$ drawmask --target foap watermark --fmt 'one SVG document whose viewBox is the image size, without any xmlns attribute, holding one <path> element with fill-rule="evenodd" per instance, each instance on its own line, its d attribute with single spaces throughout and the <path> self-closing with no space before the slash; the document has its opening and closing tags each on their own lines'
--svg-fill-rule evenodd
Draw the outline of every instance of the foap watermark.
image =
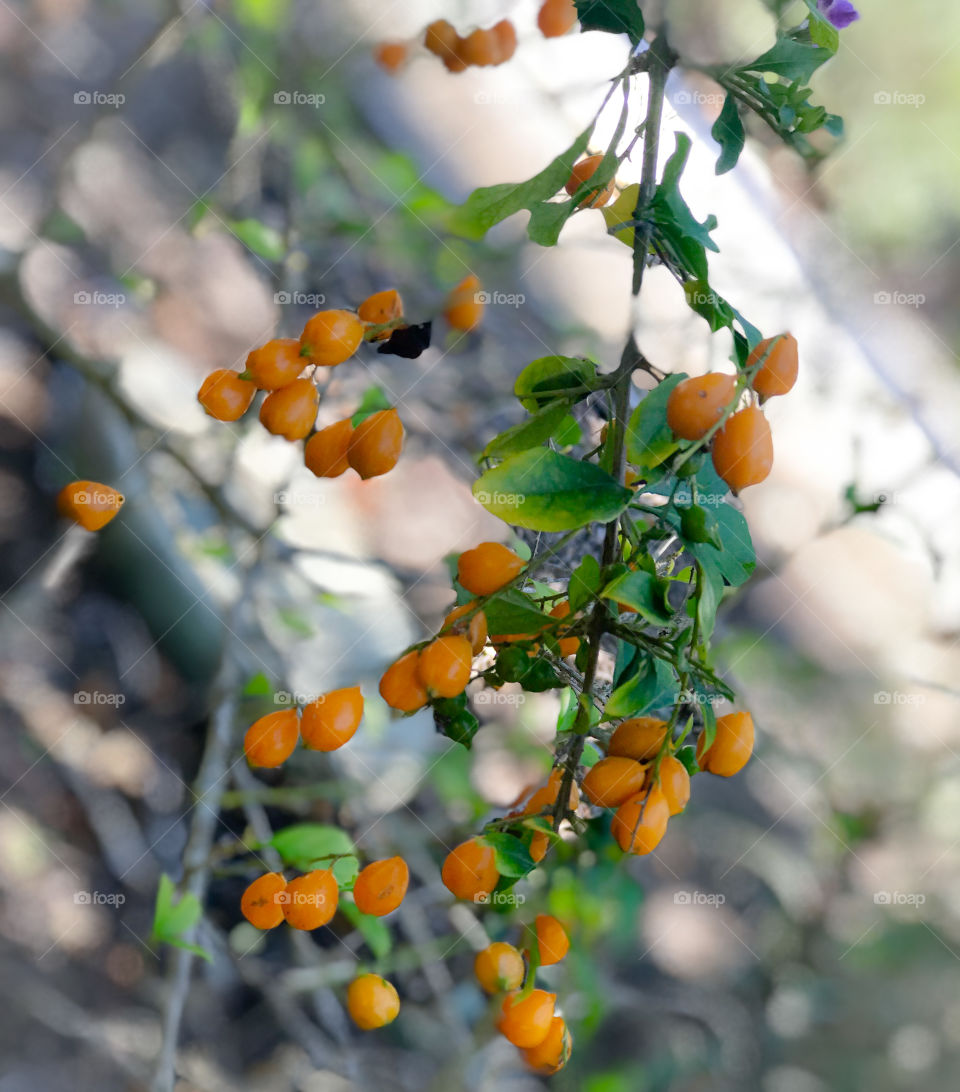
<svg viewBox="0 0 960 1092">
<path fill-rule="evenodd" d="M 927 297 L 924 293 L 910 293 L 898 290 L 884 290 L 874 293 L 873 300 L 875 305 L 882 306 L 903 306 L 919 308 L 925 305 Z"/>
<path fill-rule="evenodd" d="M 726 903 L 726 896 L 721 893 L 713 892 L 704 892 L 697 890 L 682 890 L 674 893 L 673 900 L 676 905 L 685 905 L 719 907 Z"/>
<path fill-rule="evenodd" d="M 526 695 L 522 692 L 506 692 L 487 688 L 479 692 L 474 696 L 473 700 L 476 705 L 501 705 L 518 707 L 526 702 Z"/>
<path fill-rule="evenodd" d="M 525 304 L 526 298 L 523 293 L 505 293 L 498 291 L 485 291 L 475 292 L 474 299 L 476 303 L 491 306 L 511 306 L 517 309 Z"/>
<path fill-rule="evenodd" d="M 873 899 L 874 903 L 878 905 L 905 906 L 923 906 L 926 901 L 926 894 L 918 892 L 884 891 L 874 892 Z"/>
<path fill-rule="evenodd" d="M 73 103 L 79 105 L 108 106 L 118 110 L 126 101 L 126 96 L 121 93 L 111 93 L 95 90 L 76 91 L 73 96 Z"/>
<path fill-rule="evenodd" d="M 511 493 L 479 491 L 474 495 L 476 501 L 482 505 L 486 506 L 491 505 L 502 505 L 510 507 L 515 507 L 525 503 L 526 497 L 524 494 L 516 493 Z"/>
<path fill-rule="evenodd" d="M 79 890 L 74 892 L 73 900 L 76 905 L 105 905 L 117 907 L 125 904 L 126 896 L 122 893 Z"/>
<path fill-rule="evenodd" d="M 914 692 L 886 691 L 879 691 L 874 693 L 874 704 L 881 705 L 920 705 L 925 703 L 926 699 L 926 695 Z"/>
<path fill-rule="evenodd" d="M 702 694 L 695 691 L 683 690 L 678 693 L 674 701 L 675 705 L 711 705 L 720 704 L 725 700 L 723 696 L 718 694 Z"/>
<path fill-rule="evenodd" d="M 485 91 L 482 90 L 475 93 L 473 97 L 475 104 L 480 105 L 508 105 L 517 103 L 516 98 L 505 94 L 503 92 Z"/>
<path fill-rule="evenodd" d="M 307 293 L 295 291 L 279 291 L 274 294 L 274 303 L 280 305 L 306 306 L 316 308 L 322 307 L 326 301 L 325 295 L 318 293 Z"/>
<path fill-rule="evenodd" d="M 287 906 L 315 906 L 320 907 L 326 905 L 328 901 L 328 897 L 324 892 L 294 891 L 287 889 L 275 893 L 272 900 L 277 904 Z"/>
<path fill-rule="evenodd" d="M 685 506 L 695 503 L 703 507 L 717 507 L 725 502 L 726 494 L 718 493 L 709 493 L 698 490 L 693 494 L 688 486 L 681 486 L 675 493 L 674 499 L 677 504 Z"/>
<path fill-rule="evenodd" d="M 901 503 L 901 494 L 894 491 L 884 490 L 874 494 L 872 499 L 873 503 L 884 506 L 895 505 Z"/>
<path fill-rule="evenodd" d="M 73 300 L 74 304 L 80 306 L 90 306 L 118 308 L 126 304 L 127 298 L 124 293 L 108 293 L 97 290 L 93 291 L 80 290 L 74 293 Z"/>
<path fill-rule="evenodd" d="M 282 706 L 304 706 L 322 700 L 322 695 L 315 693 L 308 693 L 304 692 L 280 690 L 275 692 L 274 697 L 274 704 Z"/>
<path fill-rule="evenodd" d="M 917 109 L 926 102 L 926 96 L 921 93 L 912 93 L 896 90 L 879 90 L 874 93 L 874 105 L 885 106 L 891 105 L 898 106 L 909 106 Z"/>
<path fill-rule="evenodd" d="M 75 705 L 112 706 L 119 707 L 125 703 L 127 697 L 121 693 L 83 690 L 75 692 L 73 696 Z"/>
<path fill-rule="evenodd" d="M 725 97 L 724 93 L 705 92 L 697 90 L 686 90 L 678 92 L 673 99 L 677 105 L 693 105 L 722 106 Z"/>
<path fill-rule="evenodd" d="M 317 108 L 325 104 L 326 96 L 322 93 L 293 90 L 282 90 L 274 93 L 273 100 L 274 104 L 279 105 L 308 106 Z"/>
<path fill-rule="evenodd" d="M 326 497 L 321 493 L 292 490 L 283 490 L 274 494 L 274 503 L 279 506 L 292 507 L 316 508 L 323 507 L 326 503 Z"/>
<path fill-rule="evenodd" d="M 521 906 L 526 902 L 526 896 L 522 893 L 515 892 L 511 890 L 504 891 L 480 892 L 474 895 L 473 900 L 475 904 L 488 905 Z"/>
</svg>

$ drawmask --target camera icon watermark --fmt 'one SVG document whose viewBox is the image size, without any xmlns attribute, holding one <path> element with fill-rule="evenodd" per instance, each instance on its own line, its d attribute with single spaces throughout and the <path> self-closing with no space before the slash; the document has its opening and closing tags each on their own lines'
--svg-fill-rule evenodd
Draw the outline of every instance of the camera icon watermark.
<svg viewBox="0 0 960 1092">
<path fill-rule="evenodd" d="M 118 109 L 126 102 L 126 96 L 121 93 L 110 93 L 94 90 L 76 91 L 73 96 L 73 102 L 77 105 L 109 106 Z"/>
<path fill-rule="evenodd" d="M 674 96 L 674 100 L 677 105 L 695 105 L 722 106 L 725 96 L 721 93 L 709 93 L 696 90 L 684 90 L 679 92 Z"/>
<path fill-rule="evenodd" d="M 505 293 L 497 291 L 489 291 L 484 290 L 474 293 L 474 302 L 488 306 L 510 306 L 518 308 L 524 305 L 526 301 L 525 295 L 521 293 Z"/>
<path fill-rule="evenodd" d="M 524 504 L 526 499 L 526 494 L 514 493 L 478 491 L 474 496 L 476 501 L 484 506 L 491 505 L 515 507 Z"/>
<path fill-rule="evenodd" d="M 926 103 L 926 96 L 921 93 L 910 93 L 897 90 L 879 90 L 874 93 L 873 100 L 875 105 L 884 106 L 892 105 L 897 106 L 910 106 L 917 109 Z"/>
<path fill-rule="evenodd" d="M 903 306 L 919 308 L 925 305 L 927 298 L 924 293 L 910 293 L 897 290 L 882 290 L 874 293 L 873 300 L 874 304 L 880 306 Z"/>
<path fill-rule="evenodd" d="M 74 704 L 79 705 L 104 706 L 111 706 L 118 707 L 125 704 L 126 698 L 125 694 L 97 691 L 84 691 L 76 691 L 73 696 Z"/>
<path fill-rule="evenodd" d="M 123 293 L 107 293 L 99 291 L 92 291 L 80 290 L 74 293 L 73 300 L 74 304 L 80 306 L 91 306 L 119 308 L 126 303 L 128 297 Z"/>
<path fill-rule="evenodd" d="M 920 705 L 926 703 L 926 697 L 924 694 L 908 692 L 892 691 L 878 691 L 874 693 L 873 701 L 877 705 Z"/>
<path fill-rule="evenodd" d="M 473 896 L 474 904 L 490 906 L 522 906 L 526 900 L 526 896 L 522 893 L 518 893 L 511 890 L 503 891 L 479 892 Z"/>
<path fill-rule="evenodd" d="M 295 291 L 279 291 L 274 294 L 274 303 L 280 305 L 306 306 L 316 308 L 322 307 L 326 302 L 325 294 L 315 293 L 306 293 Z"/>
<path fill-rule="evenodd" d="M 127 899 L 124 893 L 79 890 L 74 892 L 73 900 L 76 905 L 105 905 L 117 907 L 123 905 Z"/>
<path fill-rule="evenodd" d="M 487 688 L 482 690 L 474 696 L 473 700 L 476 705 L 498 705 L 518 707 L 526 703 L 526 694 L 520 691 L 512 692 L 499 691 L 491 688 Z"/>
<path fill-rule="evenodd" d="M 697 890 L 682 890 L 674 893 L 673 900 L 675 905 L 707 906 L 716 908 L 725 904 L 727 896 L 717 892 L 704 892 Z"/>
<path fill-rule="evenodd" d="M 327 98 L 323 93 L 307 92 L 296 90 L 282 90 L 274 93 L 273 100 L 275 105 L 309 106 L 317 108 L 325 104 Z"/>
<path fill-rule="evenodd" d="M 874 892 L 873 899 L 874 903 L 878 905 L 905 906 L 923 906 L 926 901 L 926 894 L 918 892 L 884 891 Z"/>
<path fill-rule="evenodd" d="M 308 705 L 322 700 L 322 695 L 314 693 L 282 690 L 275 692 L 273 700 L 276 705 L 287 707 L 302 706 Z"/>
</svg>

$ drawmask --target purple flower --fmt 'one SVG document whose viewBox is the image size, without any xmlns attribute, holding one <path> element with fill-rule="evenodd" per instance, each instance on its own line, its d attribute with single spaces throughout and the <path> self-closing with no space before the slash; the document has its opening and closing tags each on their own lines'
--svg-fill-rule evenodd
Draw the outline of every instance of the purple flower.
<svg viewBox="0 0 960 1092">
<path fill-rule="evenodd" d="M 818 7 L 822 14 L 838 29 L 844 29 L 861 16 L 850 0 L 818 0 Z"/>
</svg>

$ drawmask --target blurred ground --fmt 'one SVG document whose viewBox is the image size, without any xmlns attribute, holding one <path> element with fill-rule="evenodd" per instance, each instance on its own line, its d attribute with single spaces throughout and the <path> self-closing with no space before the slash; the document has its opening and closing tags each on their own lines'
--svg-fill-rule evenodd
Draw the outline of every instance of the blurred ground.
<svg viewBox="0 0 960 1092">
<path fill-rule="evenodd" d="M 0 865 L 0 958 L 19 1002 L 0 1032 L 1 1091 L 142 1087 L 158 1050 L 166 965 L 146 944 L 158 874 L 178 874 L 222 648 L 246 671 L 302 694 L 376 676 L 396 650 L 439 618 L 450 597 L 443 556 L 501 531 L 468 495 L 476 450 L 513 412 L 504 395 L 522 364 L 555 349 L 615 361 L 627 325 L 626 251 L 603 235 L 598 214 L 576 217 L 555 254 L 532 249 L 513 223 L 476 248 L 444 236 L 441 212 L 475 185 L 528 175 L 567 142 L 623 56 L 616 42 L 534 40 L 530 5 L 516 5 L 523 47 L 509 67 L 452 79 L 423 57 L 394 82 L 374 69 L 367 50 L 379 37 L 416 31 L 438 5 L 319 7 L 277 1 L 165 8 L 48 1 L 0 9 L 5 156 L 0 213 L 5 331 L 0 342 L 0 496 L 3 585 Z M 551 972 L 578 1042 L 574 1060 L 553 1086 L 601 1091 L 724 1089 L 775 1091 L 943 1089 L 955 1085 L 960 1018 L 954 987 L 960 931 L 957 873 L 958 388 L 949 293 L 897 308 L 892 296 L 925 292 L 903 269 L 950 269 L 955 219 L 940 185 L 945 90 L 926 85 L 929 135 L 899 167 L 928 226 L 895 251 L 853 181 L 887 175 L 904 123 L 895 106 L 868 121 L 857 105 L 878 85 L 918 87 L 943 50 L 917 34 L 908 59 L 872 52 L 882 17 L 870 12 L 822 88 L 852 105 L 851 141 L 814 186 L 780 155 L 751 150 L 736 175 L 716 180 L 709 145 L 698 145 L 684 188 L 696 213 L 719 215 L 718 287 L 768 333 L 789 325 L 802 344 L 802 379 L 787 404 L 770 408 L 779 458 L 773 477 L 745 501 L 762 564 L 725 618 L 722 659 L 758 717 L 759 757 L 735 783 L 703 785 L 656 860 L 619 864 L 600 842 L 566 858 L 529 899 L 575 921 L 576 955 Z M 472 766 L 422 718 L 394 723 L 371 701 L 364 732 L 335 760 L 303 755 L 282 776 L 303 790 L 298 815 L 343 823 L 369 851 L 403 851 L 417 877 L 391 958 L 406 1002 L 400 1020 L 374 1043 L 347 1030 L 337 992 L 367 950 L 349 924 L 312 946 L 251 937 L 236 910 L 248 874 L 227 856 L 238 835 L 291 817 L 236 767 L 229 779 L 203 938 L 218 959 L 198 969 L 183 1028 L 182 1089 L 535 1088 L 491 1026 L 467 969 L 477 928 L 451 912 L 437 872 L 443 846 L 545 769 L 553 698 L 487 708 Z M 437 346 L 417 362 L 368 355 L 332 383 L 323 413 L 342 417 L 375 382 L 399 405 L 410 438 L 402 465 L 382 482 L 317 482 L 259 429 L 213 427 L 192 400 L 204 372 L 233 365 L 272 332 L 293 333 L 316 305 L 352 305 L 373 289 L 397 284 L 412 314 L 428 317 L 469 267 L 517 306 L 491 306 L 482 336 Z M 727 356 L 663 278 L 654 277 L 637 326 L 644 351 L 665 369 L 701 370 Z M 129 496 L 123 515 L 75 565 L 57 569 L 82 542 L 53 520 L 51 496 L 73 474 L 113 481 Z M 717 14 L 691 1 L 671 13 L 692 48 L 714 49 Z M 704 136 L 716 109 L 675 83 L 671 124 Z M 768 32 L 762 13 L 740 27 L 731 51 Z M 274 102 L 276 90 L 324 97 L 317 105 Z M 852 514 L 846 488 L 864 503 L 885 499 L 877 514 Z M 462 5 L 478 21 L 506 6 Z M 827 192 L 840 198 L 839 219 L 823 206 Z"/>
</svg>

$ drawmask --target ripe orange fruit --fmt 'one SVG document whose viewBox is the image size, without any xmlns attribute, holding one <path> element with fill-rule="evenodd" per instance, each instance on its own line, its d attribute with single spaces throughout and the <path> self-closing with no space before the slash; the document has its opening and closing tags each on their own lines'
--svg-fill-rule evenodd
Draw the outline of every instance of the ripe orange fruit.
<svg viewBox="0 0 960 1092">
<path fill-rule="evenodd" d="M 219 421 L 230 422 L 238 420 L 248 409 L 256 392 L 256 387 L 254 383 L 241 379 L 235 371 L 219 369 L 210 373 L 203 381 L 197 395 L 198 400 L 208 415 Z"/>
<path fill-rule="evenodd" d="M 379 691 L 383 699 L 390 707 L 405 713 L 412 713 L 427 704 L 428 694 L 418 672 L 419 652 L 415 650 L 406 654 L 389 666 L 379 682 Z"/>
<path fill-rule="evenodd" d="M 550 839 L 546 832 L 542 831 L 535 831 L 531 839 L 529 847 L 529 853 L 534 862 L 539 863 L 547 853 L 550 843 Z"/>
<path fill-rule="evenodd" d="M 598 168 L 604 157 L 601 153 L 587 157 L 574 164 L 569 177 L 565 185 L 566 192 L 572 197 L 580 187 L 591 178 Z M 590 192 L 578 203 L 578 207 L 599 208 L 608 203 L 615 191 L 615 185 L 613 179 L 604 186 Z"/>
<path fill-rule="evenodd" d="M 521 1050 L 525 1064 L 540 1075 L 547 1076 L 554 1074 L 564 1067 L 569 1058 L 572 1047 L 571 1037 L 562 1017 L 554 1015 L 546 1038 L 539 1045 Z"/>
<path fill-rule="evenodd" d="M 284 918 L 292 928 L 309 931 L 327 924 L 334 916 L 337 910 L 339 894 L 337 881 L 331 870 L 317 869 L 291 880 L 287 885 L 282 904 Z"/>
<path fill-rule="evenodd" d="M 358 977 L 351 982 L 347 992 L 347 1008 L 353 1022 L 364 1031 L 381 1027 L 392 1022 L 397 1016 L 400 1006 L 398 994 L 393 984 L 376 974 L 368 973 Z"/>
<path fill-rule="evenodd" d="M 358 309 L 358 316 L 366 325 L 377 326 L 403 319 L 404 309 L 402 300 L 397 290 L 389 289 L 374 294 L 366 298 L 360 305 Z M 378 334 L 375 341 L 390 337 L 390 331 L 385 330 Z"/>
<path fill-rule="evenodd" d="M 404 430 L 396 409 L 376 411 L 361 422 L 353 431 L 347 447 L 347 460 L 350 466 L 365 480 L 387 473 L 396 465 L 402 450 L 404 438 Z"/>
<path fill-rule="evenodd" d="M 289 441 L 297 441 L 305 438 L 310 432 L 315 422 L 319 399 L 317 388 L 310 378 L 301 378 L 268 394 L 260 407 L 259 420 L 269 432 L 283 437 Z"/>
<path fill-rule="evenodd" d="M 364 326 L 359 317 L 350 311 L 333 309 L 317 312 L 307 321 L 300 338 L 300 355 L 311 364 L 322 366 L 337 366 L 353 355 L 363 339 Z"/>
<path fill-rule="evenodd" d="M 493 29 L 485 29 L 477 28 L 464 38 L 460 43 L 457 51 L 460 58 L 468 65 L 481 66 L 489 66 L 499 63 L 500 51 L 500 46 L 497 35 Z"/>
<path fill-rule="evenodd" d="M 614 815 L 611 825 L 611 832 L 622 850 L 637 855 L 644 855 L 656 848 L 665 834 L 669 817 L 669 807 L 663 793 L 657 788 L 652 788 L 646 793 L 635 795 L 620 805 Z"/>
<path fill-rule="evenodd" d="M 602 759 L 587 771 L 582 783 L 583 792 L 590 802 L 599 807 L 617 807 L 630 797 L 641 791 L 646 775 L 646 766 L 631 758 L 615 756 Z"/>
<path fill-rule="evenodd" d="M 658 773 L 658 784 L 667 802 L 670 816 L 678 814 L 684 810 L 690 798 L 690 777 L 683 763 L 672 755 L 665 755 L 661 761 Z"/>
<path fill-rule="evenodd" d="M 562 658 L 576 655 L 580 645 L 580 639 L 576 637 L 564 637 L 565 627 L 558 627 L 554 632 L 558 639 L 559 653 Z M 568 600 L 562 600 L 550 612 L 550 617 L 563 619 L 570 616 L 570 605 Z"/>
<path fill-rule="evenodd" d="M 467 637 L 447 634 L 436 639 L 420 652 L 418 667 L 419 676 L 430 695 L 446 698 L 455 697 L 463 692 L 470 677 L 473 654 L 472 645 Z"/>
<path fill-rule="evenodd" d="M 448 21 L 441 19 L 428 25 L 425 32 L 424 45 L 427 50 L 445 61 L 455 59 L 460 38 L 456 30 Z"/>
<path fill-rule="evenodd" d="M 563 770 L 558 767 L 551 772 L 545 785 L 535 790 L 519 814 L 528 815 L 540 814 L 546 810 L 552 810 L 558 798 L 562 786 Z M 576 782 L 572 780 L 568 800 L 569 810 L 575 810 L 579 804 L 579 792 Z"/>
<path fill-rule="evenodd" d="M 755 730 L 752 715 L 747 712 L 735 712 L 717 718 L 715 737 L 710 747 L 705 749 L 705 735 L 701 733 L 696 752 L 697 762 L 701 769 L 720 776 L 729 777 L 738 773 L 746 764 L 752 753 L 755 737 Z"/>
<path fill-rule="evenodd" d="M 735 377 L 721 373 L 709 373 L 681 381 L 670 393 L 667 404 L 666 415 L 668 425 L 679 437 L 689 440 L 699 440 L 718 421 L 724 410 L 734 398 L 736 391 Z"/>
<path fill-rule="evenodd" d="M 273 768 L 280 766 L 288 759 L 295 749 L 299 736 L 299 717 L 296 709 L 286 709 L 260 717 L 247 731 L 244 738 L 244 749 L 248 762 L 252 767 Z"/>
<path fill-rule="evenodd" d="M 545 0 L 539 11 L 537 21 L 541 33 L 548 38 L 563 36 L 576 24 L 578 16 L 573 0 Z"/>
<path fill-rule="evenodd" d="M 539 950 L 541 966 L 548 966 L 560 962 L 566 955 L 569 949 L 569 939 L 563 925 L 552 915 L 540 914 L 535 917 L 535 931 Z"/>
<path fill-rule="evenodd" d="M 502 64 L 511 59 L 517 48 L 517 36 L 515 28 L 511 21 L 507 19 L 503 19 L 493 26 L 492 31 L 495 37 L 497 49 L 497 60 L 493 63 Z"/>
<path fill-rule="evenodd" d="M 454 608 L 444 619 L 443 628 L 451 627 L 451 633 L 465 635 L 471 643 L 473 654 L 478 655 L 485 645 L 488 633 L 486 617 L 482 610 L 477 610 L 467 622 L 458 623 L 458 619 L 475 608 L 475 602 L 470 602 Z"/>
<path fill-rule="evenodd" d="M 443 863 L 441 876 L 444 884 L 457 898 L 476 901 L 484 901 L 478 896 L 487 896 L 496 887 L 500 877 L 496 867 L 494 850 L 479 839 L 475 837 L 460 844 L 449 853 Z"/>
<path fill-rule="evenodd" d="M 713 438 L 712 457 L 714 469 L 736 495 L 746 487 L 762 482 L 770 473 L 774 459 L 773 443 L 769 424 L 761 410 L 756 405 L 749 405 L 731 416 Z"/>
<path fill-rule="evenodd" d="M 607 754 L 611 756 L 620 756 L 642 761 L 653 759 L 660 749 L 667 732 L 667 723 L 654 717 L 645 716 L 625 720 L 616 728 L 608 743 Z"/>
<path fill-rule="evenodd" d="M 483 990 L 488 993 L 494 993 L 515 990 L 522 984 L 525 972 L 524 961 L 519 951 L 513 946 L 504 942 L 495 942 L 476 954 L 474 962 L 474 973 Z"/>
<path fill-rule="evenodd" d="M 299 732 L 306 748 L 326 752 L 335 750 L 347 743 L 355 733 L 363 716 L 364 704 L 360 686 L 332 690 L 303 707 Z"/>
<path fill-rule="evenodd" d="M 788 331 L 779 338 L 755 376 L 751 384 L 754 390 L 764 398 L 787 394 L 793 387 L 797 379 L 799 367 L 797 340 Z M 775 339 L 767 338 L 758 343 L 748 356 L 746 368 L 754 367 Z"/>
<path fill-rule="evenodd" d="M 391 75 L 395 73 L 405 64 L 408 54 L 408 48 L 405 42 L 398 41 L 382 42 L 374 48 L 373 55 L 377 64 Z"/>
<path fill-rule="evenodd" d="M 249 375 L 251 382 L 261 389 L 275 390 L 290 384 L 299 377 L 306 364 L 300 353 L 300 344 L 298 339 L 290 338 L 276 338 L 249 353 L 246 359 L 245 370 Z"/>
<path fill-rule="evenodd" d="M 484 304 L 480 298 L 481 288 L 480 280 L 476 275 L 470 274 L 451 290 L 446 299 L 444 314 L 449 325 L 454 329 L 468 332 L 477 327 L 482 319 Z"/>
<path fill-rule="evenodd" d="M 304 450 L 304 461 L 307 468 L 318 477 L 334 478 L 339 476 L 348 470 L 347 449 L 354 430 L 350 417 L 319 430 L 307 440 Z"/>
<path fill-rule="evenodd" d="M 387 915 L 399 907 L 407 891 L 409 880 L 409 869 L 403 858 L 397 856 L 370 863 L 360 872 L 354 884 L 353 893 L 356 906 L 363 913 L 379 917 Z"/>
<path fill-rule="evenodd" d="M 89 531 L 98 531 L 108 524 L 116 515 L 126 500 L 123 495 L 105 484 L 88 480 L 77 480 L 63 487 L 58 494 L 56 499 L 57 509 L 62 516 L 72 520 Z"/>
<path fill-rule="evenodd" d="M 522 571 L 526 563 L 518 555 L 501 544 L 493 542 L 484 542 L 473 548 L 462 553 L 458 560 L 458 582 L 469 592 L 478 596 L 487 596 L 507 585 Z"/>
<path fill-rule="evenodd" d="M 540 989 L 533 989 L 527 997 L 521 999 L 516 992 L 512 992 L 505 997 L 501 1008 L 501 1015 L 497 1023 L 498 1030 L 514 1045 L 523 1048 L 535 1047 L 544 1041 L 549 1031 L 554 1014 L 556 995 Z"/>
<path fill-rule="evenodd" d="M 287 885 L 282 873 L 270 872 L 254 880 L 246 889 L 241 898 L 241 911 L 246 919 L 258 929 L 269 930 L 279 925 L 284 919 L 282 902 L 277 896 L 284 892 Z"/>
</svg>

